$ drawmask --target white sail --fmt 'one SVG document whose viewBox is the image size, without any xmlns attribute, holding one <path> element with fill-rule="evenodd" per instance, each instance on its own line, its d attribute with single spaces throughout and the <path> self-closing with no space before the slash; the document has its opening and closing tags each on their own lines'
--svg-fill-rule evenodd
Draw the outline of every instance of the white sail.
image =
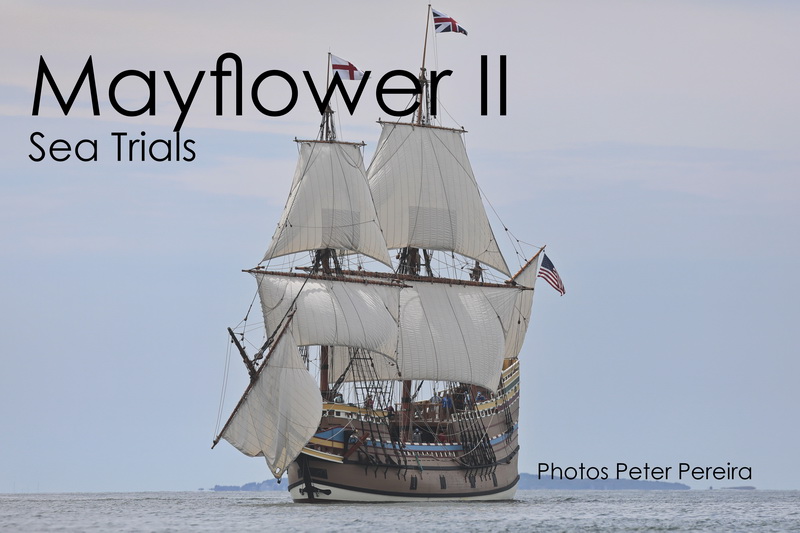
<svg viewBox="0 0 800 533">
<path fill-rule="evenodd" d="M 494 237 L 485 211 L 460 132 L 456 130 L 419 125 L 383 123 L 381 136 L 373 159 L 368 170 L 368 177 L 379 219 L 388 248 L 413 247 L 454 252 L 477 260 L 510 276 L 510 272 Z"/>
<path fill-rule="evenodd" d="M 373 352 L 367 355 L 356 353 L 355 357 L 370 357 L 370 379 L 387 380 L 407 379 L 455 381 L 475 384 L 491 389 L 497 386 L 508 341 L 509 330 L 514 329 L 515 306 L 520 293 L 530 291 L 501 287 L 484 287 L 469 285 L 454 285 L 416 281 L 412 285 L 402 288 L 400 294 L 399 344 L 395 354 Z M 348 348 L 336 347 L 330 354 L 329 366 L 332 380 L 338 379 L 347 369 L 350 357 L 354 355 Z M 366 378 L 351 370 L 343 381 L 358 381 Z"/>
<path fill-rule="evenodd" d="M 347 346 L 392 354 L 396 352 L 397 336 L 397 316 L 400 287 L 329 278 L 325 280 L 283 276 L 272 273 L 255 273 L 267 332 L 271 333 L 276 330 L 294 304 L 297 310 L 292 321 L 292 330 L 299 345 Z"/>
<path fill-rule="evenodd" d="M 298 252 L 329 248 L 364 254 L 391 267 L 391 262 L 377 216 L 365 173 L 363 159 L 359 145 L 350 143 L 311 141 L 299 141 L 300 153 L 290 193 L 280 221 L 264 260 Z"/>
<path fill-rule="evenodd" d="M 425 379 L 457 381 L 479 385 L 491 389 L 497 388 L 502 367 L 506 338 L 505 325 L 509 323 L 514 307 L 518 290 L 501 287 L 488 287 L 419 282 L 401 292 L 400 320 L 401 328 L 398 359 L 399 369 L 403 379 Z"/>
<path fill-rule="evenodd" d="M 537 253 L 512 279 L 518 285 L 531 289 L 518 291 L 510 323 L 506 340 L 505 358 L 514 358 L 518 356 L 522 348 L 526 335 L 531 314 L 535 281 L 537 277 L 540 257 L 541 253 Z"/>
<path fill-rule="evenodd" d="M 279 479 L 290 464 L 294 461 L 317 430 L 321 419 L 322 399 L 318 386 L 303 364 L 291 333 L 287 329 L 276 341 L 252 384 L 246 391 L 220 436 L 247 456 L 264 456 L 273 475 Z"/>
<path fill-rule="evenodd" d="M 480 385 L 491 389 L 496 388 L 506 348 L 506 339 L 511 328 L 518 296 L 522 289 L 513 287 L 491 287 L 467 284 L 452 284 L 419 280 L 409 281 L 403 286 L 391 286 L 354 280 L 330 279 L 323 280 L 284 276 L 266 272 L 254 274 L 258 280 L 263 313 L 268 331 L 274 331 L 293 306 L 296 310 L 293 316 L 291 328 L 298 345 L 319 345 L 348 347 L 369 350 L 378 361 L 375 370 L 377 379 L 420 379 L 458 381 Z M 337 379 L 346 367 L 345 352 L 336 350 L 330 378 Z"/>
</svg>

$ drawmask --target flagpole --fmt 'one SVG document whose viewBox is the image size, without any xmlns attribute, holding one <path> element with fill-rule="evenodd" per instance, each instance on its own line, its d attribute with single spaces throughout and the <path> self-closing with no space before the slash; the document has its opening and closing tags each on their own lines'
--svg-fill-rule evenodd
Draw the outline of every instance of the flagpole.
<svg viewBox="0 0 800 533">
<path fill-rule="evenodd" d="M 330 106 L 330 101 L 328 107 L 325 111 L 324 120 L 324 135 L 323 140 L 328 140 L 329 136 Z M 332 60 L 330 50 L 327 55 L 326 76 L 326 91 L 330 86 L 330 82 L 331 64 Z"/>
<path fill-rule="evenodd" d="M 335 127 L 332 116 L 333 114 L 329 101 L 328 105 L 323 114 L 323 118 L 320 129 L 320 140 L 324 140 L 331 141 L 336 139 Z M 327 55 L 326 76 L 326 91 L 330 86 L 330 82 L 332 67 L 332 55 L 329 50 Z"/>
<path fill-rule="evenodd" d="M 423 84 L 426 84 L 425 75 L 425 68 L 428 36 L 429 32 L 429 25 L 431 13 L 431 4 L 428 5 L 425 34 L 422 61 L 422 65 L 420 73 L 420 80 Z M 423 96 L 421 92 L 419 99 L 419 106 L 417 114 L 417 124 L 421 124 L 422 119 Z"/>
<path fill-rule="evenodd" d="M 331 53 L 329 52 L 327 53 L 326 78 L 326 91 L 328 86 L 329 88 L 330 82 L 330 74 L 332 66 L 331 65 Z"/>
<path fill-rule="evenodd" d="M 424 42 L 422 62 L 422 70 L 426 69 L 425 68 L 426 59 L 427 43 L 429 31 L 430 14 L 431 10 L 431 4 L 428 4 L 428 9 L 426 23 L 425 37 Z"/>
</svg>

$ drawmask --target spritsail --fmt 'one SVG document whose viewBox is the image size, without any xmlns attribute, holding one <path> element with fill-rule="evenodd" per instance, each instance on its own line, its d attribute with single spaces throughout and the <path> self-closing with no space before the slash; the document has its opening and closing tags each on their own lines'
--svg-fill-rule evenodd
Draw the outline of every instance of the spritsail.
<svg viewBox="0 0 800 533">
<path fill-rule="evenodd" d="M 300 359 L 296 344 L 289 330 L 285 329 L 277 337 L 265 360 L 217 439 L 223 438 L 247 456 L 264 456 L 275 478 L 280 479 L 288 466 L 294 461 L 317 430 L 321 418 L 322 398 L 316 383 Z"/>
</svg>

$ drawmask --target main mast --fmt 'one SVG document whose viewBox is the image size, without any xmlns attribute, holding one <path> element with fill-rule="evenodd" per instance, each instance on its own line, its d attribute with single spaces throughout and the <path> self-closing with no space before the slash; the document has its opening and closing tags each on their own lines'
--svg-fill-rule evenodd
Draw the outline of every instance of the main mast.
<svg viewBox="0 0 800 533">
<path fill-rule="evenodd" d="M 417 111 L 416 124 L 429 124 L 430 120 L 429 97 L 429 87 L 427 78 L 425 65 L 426 61 L 427 43 L 429 31 L 429 26 L 431 15 L 431 6 L 429 3 L 427 14 L 425 36 L 423 50 L 422 61 L 419 78 L 422 88 L 422 93 L 420 93 L 418 101 L 419 105 Z M 425 119 L 423 123 L 423 118 Z"/>
<path fill-rule="evenodd" d="M 429 30 L 429 26 L 431 15 L 431 6 L 429 3 L 427 12 L 426 25 L 421 66 L 419 75 L 419 79 L 422 90 L 419 95 L 417 102 L 418 106 L 416 115 L 415 124 L 420 125 L 425 125 L 430 124 L 429 91 L 429 85 L 426 73 L 426 61 L 427 45 Z M 420 249 L 415 247 L 406 247 L 400 250 L 397 272 L 400 274 L 419 276 L 421 270 Z M 425 269 L 428 277 L 433 277 L 429 251 L 423 249 L 422 252 Z"/>
<path fill-rule="evenodd" d="M 421 125 L 430 123 L 429 94 L 429 86 L 425 68 L 431 9 L 430 3 L 428 6 L 422 60 L 419 77 L 422 90 L 418 98 L 418 106 L 415 124 Z M 411 425 L 412 380 L 403 380 L 401 392 L 401 427 L 403 440 L 409 440 Z M 406 247 L 400 250 L 400 258 L 397 273 L 418 276 L 421 270 L 420 249 L 416 247 Z M 428 277 L 433 277 L 429 252 L 423 248 L 422 253 L 426 273 Z"/>
</svg>

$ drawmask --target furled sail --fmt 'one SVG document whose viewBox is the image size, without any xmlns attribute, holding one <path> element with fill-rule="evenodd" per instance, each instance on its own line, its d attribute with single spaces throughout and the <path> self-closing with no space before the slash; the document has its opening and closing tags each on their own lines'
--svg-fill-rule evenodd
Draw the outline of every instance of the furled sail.
<svg viewBox="0 0 800 533">
<path fill-rule="evenodd" d="M 511 279 L 520 286 L 528 288 L 531 290 L 521 290 L 517 294 L 506 340 L 505 358 L 514 358 L 518 356 L 524 342 L 530 320 L 535 282 L 537 277 L 541 250 Z"/>
<path fill-rule="evenodd" d="M 392 267 L 366 177 L 360 145 L 331 141 L 299 141 L 300 153 L 289 197 L 277 228 L 264 260 L 298 252 L 329 248 L 364 254 Z"/>
<path fill-rule="evenodd" d="M 321 418 L 322 398 L 317 385 L 303 364 L 299 356 L 296 343 L 287 329 L 276 340 L 266 359 L 240 401 L 220 435 L 247 456 L 264 456 L 273 475 L 279 479 L 290 464 L 294 461 L 317 430 Z"/>
<path fill-rule="evenodd" d="M 454 252 L 477 260 L 506 274 L 511 275 L 492 232 L 466 152 L 461 131 L 430 126 L 395 123 L 382 123 L 382 131 L 375 155 L 368 170 L 368 177 L 380 223 L 389 248 L 413 247 Z"/>
</svg>

